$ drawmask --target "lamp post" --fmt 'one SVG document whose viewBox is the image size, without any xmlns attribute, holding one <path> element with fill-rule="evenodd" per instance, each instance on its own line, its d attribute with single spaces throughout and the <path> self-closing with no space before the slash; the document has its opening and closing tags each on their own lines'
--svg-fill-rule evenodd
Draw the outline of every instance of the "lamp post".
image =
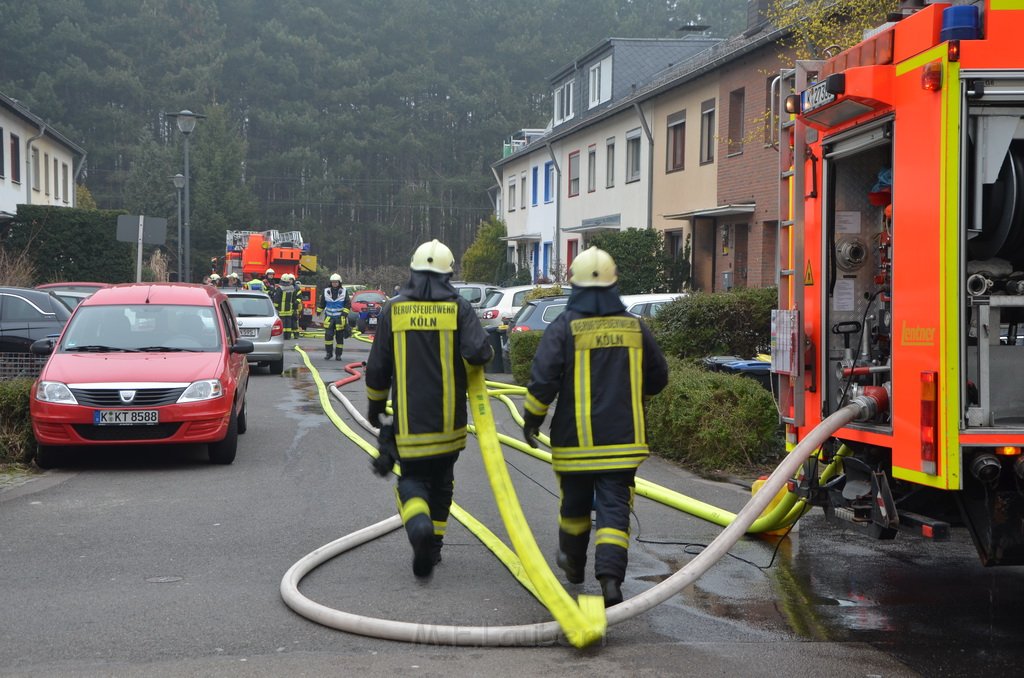
<svg viewBox="0 0 1024 678">
<path fill-rule="evenodd" d="M 182 258 L 183 251 L 182 242 L 182 191 L 185 185 L 185 178 L 183 174 L 179 173 L 171 178 L 176 189 L 177 197 L 177 260 L 177 282 L 183 282 L 182 273 L 183 273 Z"/>
<path fill-rule="evenodd" d="M 165 116 L 175 118 L 177 126 L 184 138 L 184 268 L 185 282 L 191 282 L 191 254 L 190 231 L 190 174 L 189 151 L 189 137 L 195 128 L 197 120 L 206 116 L 194 113 L 187 109 L 176 113 L 166 113 Z"/>
</svg>

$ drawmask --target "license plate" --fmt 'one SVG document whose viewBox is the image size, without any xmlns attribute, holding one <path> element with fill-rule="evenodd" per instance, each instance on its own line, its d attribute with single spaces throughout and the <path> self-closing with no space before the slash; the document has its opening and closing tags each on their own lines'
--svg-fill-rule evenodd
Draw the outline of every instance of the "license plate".
<svg viewBox="0 0 1024 678">
<path fill-rule="evenodd" d="M 372 317 L 368 319 L 368 324 L 371 325 L 376 325 L 377 323 L 377 319 L 376 317 Z"/>
<path fill-rule="evenodd" d="M 159 410 L 94 410 L 93 423 L 96 425 L 147 425 L 159 423 Z"/>
<path fill-rule="evenodd" d="M 258 328 L 240 328 L 240 333 L 242 337 L 250 338 L 254 338 L 258 336 Z"/>
</svg>

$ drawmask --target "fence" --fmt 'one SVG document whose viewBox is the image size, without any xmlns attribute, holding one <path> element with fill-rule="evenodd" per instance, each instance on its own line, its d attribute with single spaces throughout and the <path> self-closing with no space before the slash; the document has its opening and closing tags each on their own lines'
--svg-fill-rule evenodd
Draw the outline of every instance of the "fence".
<svg viewBox="0 0 1024 678">
<path fill-rule="evenodd" d="M 0 352 L 0 381 L 14 379 L 20 377 L 37 377 L 46 363 L 48 356 L 29 353 Z"/>
</svg>

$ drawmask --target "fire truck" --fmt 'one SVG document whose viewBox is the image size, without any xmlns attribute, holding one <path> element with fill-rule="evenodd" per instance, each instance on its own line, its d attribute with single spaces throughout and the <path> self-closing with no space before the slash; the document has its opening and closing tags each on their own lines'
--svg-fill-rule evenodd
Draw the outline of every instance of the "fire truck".
<svg viewBox="0 0 1024 678">
<path fill-rule="evenodd" d="M 225 277 L 234 271 L 245 281 L 247 273 L 252 277 L 262 277 L 267 269 L 273 269 L 278 278 L 286 273 L 295 274 L 297 281 L 303 272 L 314 273 L 316 268 L 315 257 L 308 254 L 310 247 L 309 243 L 305 243 L 299 231 L 280 232 L 276 230 L 259 231 L 226 231 L 226 242 L 221 275 Z M 305 329 L 312 325 L 315 317 L 316 285 L 300 285 L 300 295 L 303 305 L 303 310 L 299 320 L 300 328 Z"/>
<path fill-rule="evenodd" d="M 966 526 L 985 565 L 1024 565 L 1024 84 L 1024 0 L 987 0 L 969 4 L 936 4 L 901 11 L 853 47 L 824 61 L 799 62 L 779 78 L 780 126 L 779 308 L 772 313 L 772 369 L 778 380 L 777 400 L 792 444 L 853 399 L 869 393 L 888 403 L 869 419 L 840 427 L 794 484 L 796 491 L 824 508 L 827 516 L 878 538 L 891 539 L 903 528 L 937 540 L 948 538 L 951 526 Z M 841 457 L 842 474 L 820 483 L 812 464 Z"/>
</svg>

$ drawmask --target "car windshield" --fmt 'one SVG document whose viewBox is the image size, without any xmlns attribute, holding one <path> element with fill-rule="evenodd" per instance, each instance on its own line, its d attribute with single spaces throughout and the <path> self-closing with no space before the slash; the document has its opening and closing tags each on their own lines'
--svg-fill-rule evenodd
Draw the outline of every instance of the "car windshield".
<svg viewBox="0 0 1024 678">
<path fill-rule="evenodd" d="M 265 317 L 274 316 L 276 313 L 270 298 L 264 295 L 229 295 L 229 301 L 238 318 L 249 317 Z"/>
<path fill-rule="evenodd" d="M 493 290 L 487 297 L 482 306 L 486 308 L 497 306 L 501 301 L 505 293 L 501 290 Z"/>
<path fill-rule="evenodd" d="M 380 293 L 374 292 L 364 292 L 360 293 L 357 293 L 352 300 L 364 303 L 381 303 L 381 304 L 387 300 L 386 296 Z"/>
<path fill-rule="evenodd" d="M 78 353 L 93 352 L 217 352 L 222 345 L 213 307 L 149 304 L 139 305 L 112 305 L 80 306 L 69 324 L 62 339 L 61 351 Z"/>
<path fill-rule="evenodd" d="M 468 301 L 472 303 L 479 302 L 482 296 L 480 289 L 475 287 L 460 287 L 456 289 L 460 295 Z"/>
</svg>

